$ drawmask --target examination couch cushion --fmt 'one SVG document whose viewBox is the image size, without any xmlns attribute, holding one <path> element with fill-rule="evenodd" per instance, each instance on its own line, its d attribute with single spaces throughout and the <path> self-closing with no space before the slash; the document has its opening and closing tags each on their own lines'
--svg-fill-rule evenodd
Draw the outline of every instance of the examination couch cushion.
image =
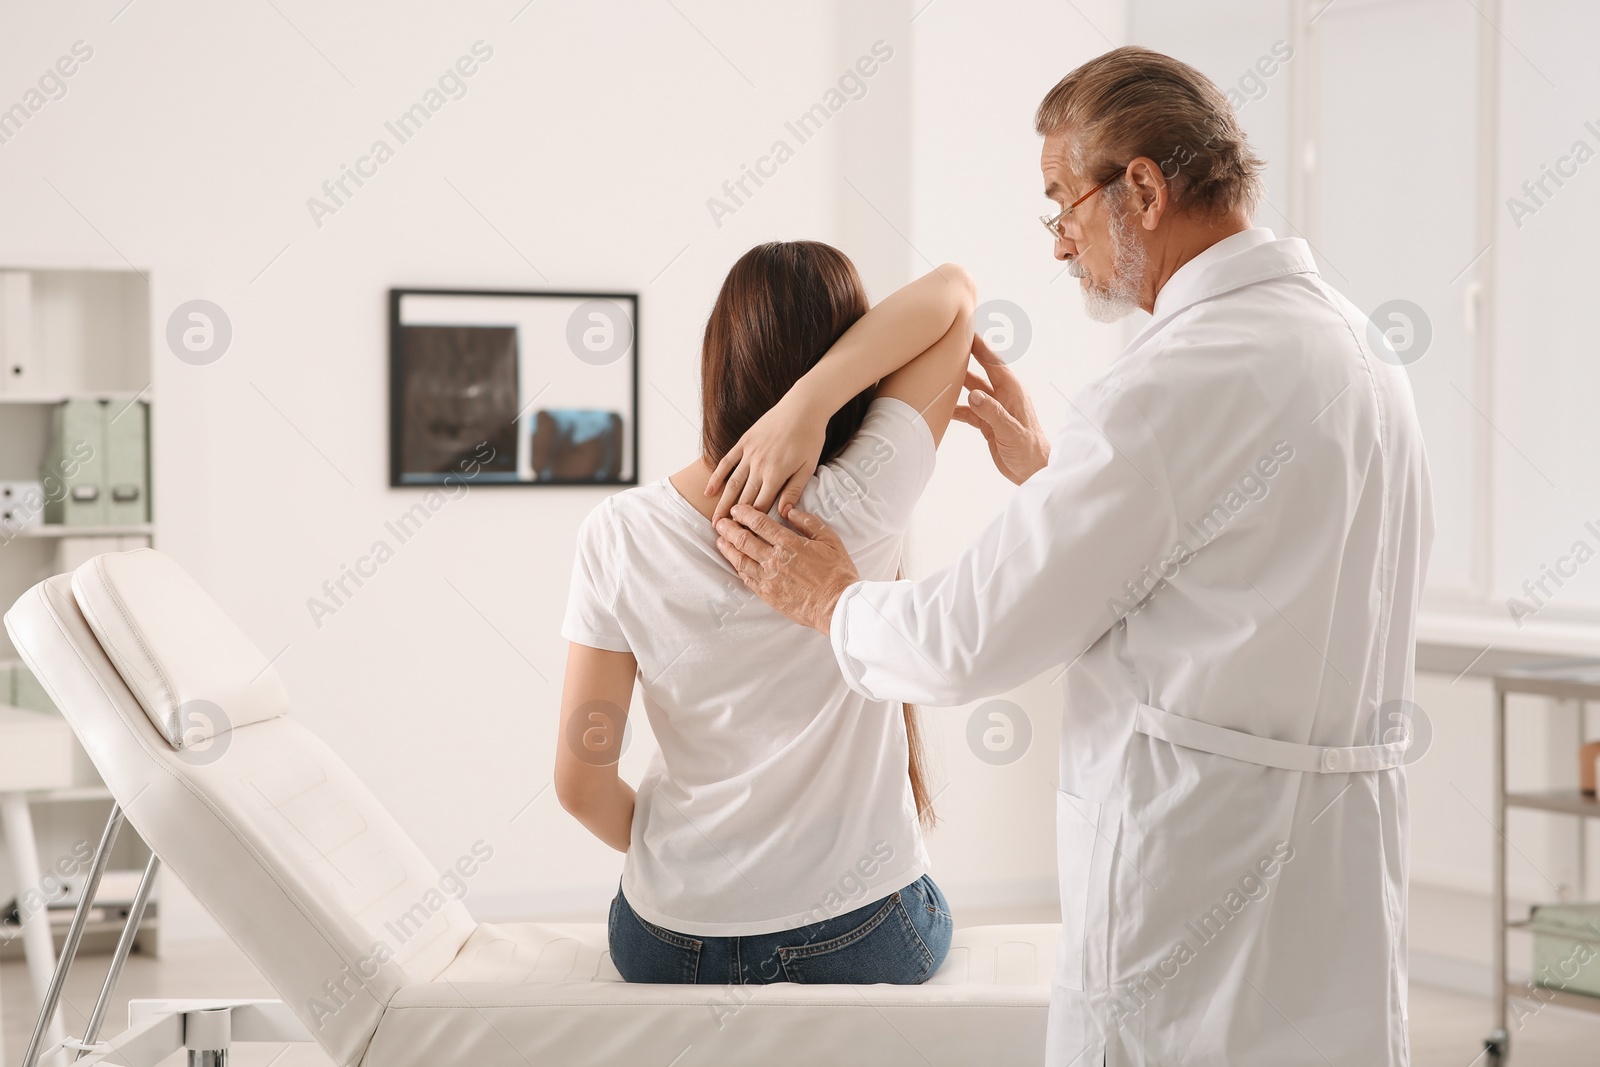
<svg viewBox="0 0 1600 1067">
<path fill-rule="evenodd" d="M 198 747 L 231 729 L 287 714 L 289 694 L 265 655 L 180 566 L 158 551 L 143 549 L 95 556 L 72 574 L 73 596 L 98 641 L 154 725 L 175 749 Z"/>
<path fill-rule="evenodd" d="M 481 924 L 449 967 L 432 982 L 404 987 L 391 1000 L 365 1057 L 363 1067 L 420 1067 L 453 1061 L 483 1067 L 525 1067 L 529 1064 L 595 1065 L 628 1063 L 685 1066 L 754 1063 L 775 1067 L 792 1064 L 869 1063 L 876 1065 L 1035 1067 L 1041 1061 L 1058 925 L 1023 925 L 959 928 L 945 964 L 924 986 L 852 985 L 681 986 L 631 984 L 621 981 L 608 956 L 604 924 Z"/>
</svg>

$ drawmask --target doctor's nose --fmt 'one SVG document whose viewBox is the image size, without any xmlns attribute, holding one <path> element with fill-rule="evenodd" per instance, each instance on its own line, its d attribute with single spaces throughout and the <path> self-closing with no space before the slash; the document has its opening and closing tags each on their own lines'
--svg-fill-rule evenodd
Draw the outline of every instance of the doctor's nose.
<svg viewBox="0 0 1600 1067">
<path fill-rule="evenodd" d="M 1058 237 L 1054 243 L 1053 256 L 1059 261 L 1065 261 L 1076 256 L 1078 251 L 1074 241 L 1064 237 Z"/>
</svg>

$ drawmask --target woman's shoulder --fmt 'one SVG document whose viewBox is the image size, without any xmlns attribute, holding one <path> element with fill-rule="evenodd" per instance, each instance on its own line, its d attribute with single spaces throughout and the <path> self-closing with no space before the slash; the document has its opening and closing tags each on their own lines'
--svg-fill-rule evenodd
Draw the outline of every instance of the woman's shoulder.
<svg viewBox="0 0 1600 1067">
<path fill-rule="evenodd" d="M 881 543 L 886 536 L 902 534 L 914 507 L 932 475 L 937 453 L 928 424 L 913 407 L 896 398 L 876 397 L 854 438 L 835 457 L 818 469 L 802 496 L 801 507 L 828 522 L 854 555 L 866 546 Z"/>
<path fill-rule="evenodd" d="M 890 397 L 878 397 L 873 400 L 859 429 L 849 443 L 819 471 L 829 468 L 837 475 L 853 479 L 878 477 L 887 463 L 895 468 L 894 473 L 916 480 L 930 474 L 936 459 L 936 446 L 930 429 L 920 413 L 904 401 Z"/>
<path fill-rule="evenodd" d="M 579 529 L 580 540 L 616 538 L 634 529 L 659 529 L 664 517 L 674 512 L 674 502 L 669 494 L 677 493 L 664 478 L 628 488 L 609 495 L 586 515 Z"/>
<path fill-rule="evenodd" d="M 647 486 L 635 486 L 610 493 L 590 510 L 583 519 L 580 528 L 580 532 L 598 533 L 616 525 L 637 508 L 630 495 L 638 493 Z"/>
</svg>

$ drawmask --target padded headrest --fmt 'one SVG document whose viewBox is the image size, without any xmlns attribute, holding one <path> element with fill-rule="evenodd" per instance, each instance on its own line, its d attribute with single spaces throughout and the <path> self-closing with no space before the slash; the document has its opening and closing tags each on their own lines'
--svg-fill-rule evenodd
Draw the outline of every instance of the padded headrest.
<svg viewBox="0 0 1600 1067">
<path fill-rule="evenodd" d="M 266 657 L 187 573 L 166 555 L 147 548 L 126 552 L 97 555 L 72 574 L 73 595 L 100 644 L 157 729 L 175 749 L 194 747 L 232 729 L 288 713 L 288 693 Z"/>
</svg>

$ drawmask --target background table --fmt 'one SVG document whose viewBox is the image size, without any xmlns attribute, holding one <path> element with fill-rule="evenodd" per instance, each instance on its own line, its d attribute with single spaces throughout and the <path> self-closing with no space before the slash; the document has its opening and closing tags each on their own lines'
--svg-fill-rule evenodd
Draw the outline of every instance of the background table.
<svg viewBox="0 0 1600 1067">
<path fill-rule="evenodd" d="M 22 900 L 29 891 L 43 893 L 43 882 L 28 798 L 29 791 L 67 788 L 73 784 L 73 740 L 70 728 L 59 716 L 0 705 L 0 825 L 3 829 L 11 869 L 17 885 L 25 955 L 36 1003 L 41 1003 L 56 963 L 47 908 L 28 909 Z M 51 1045 L 65 1036 L 58 1012 L 48 1037 Z"/>
</svg>

